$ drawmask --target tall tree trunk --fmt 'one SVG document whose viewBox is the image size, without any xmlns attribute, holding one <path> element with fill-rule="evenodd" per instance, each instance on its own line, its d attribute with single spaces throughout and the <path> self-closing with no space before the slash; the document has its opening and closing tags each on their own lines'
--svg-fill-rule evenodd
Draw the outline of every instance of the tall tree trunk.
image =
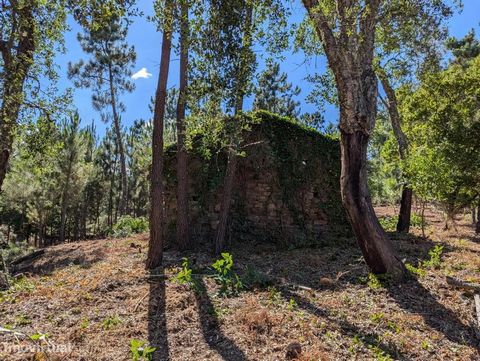
<svg viewBox="0 0 480 361">
<path fill-rule="evenodd" d="M 188 14 L 188 4 L 186 0 L 181 1 L 181 17 L 180 22 L 181 26 L 180 43 L 180 74 L 179 95 L 177 105 L 177 117 L 176 121 L 177 135 L 177 226 L 176 230 L 178 246 L 182 250 L 186 249 L 190 246 L 189 241 L 188 197 L 188 181 L 187 152 L 185 146 L 186 128 L 185 119 L 187 96 L 188 74 L 189 21 Z"/>
<path fill-rule="evenodd" d="M 65 230 L 66 216 L 68 205 L 68 196 L 70 188 L 70 179 L 72 170 L 73 160 L 74 155 L 72 151 L 69 158 L 69 162 L 65 176 L 66 177 L 64 187 L 62 194 L 61 207 L 61 216 L 60 233 L 59 242 L 62 243 L 65 241 Z"/>
<path fill-rule="evenodd" d="M 342 74 L 342 79 L 338 81 L 340 107 L 341 157 L 341 188 L 342 202 L 345 208 L 357 240 L 367 264 L 373 272 L 378 274 L 389 273 L 398 279 L 403 278 L 405 270 L 402 262 L 398 257 L 380 224 L 375 214 L 368 188 L 367 163 L 367 150 L 370 133 L 375 125 L 377 106 L 377 79 L 372 68 L 367 65 L 362 74 L 347 77 L 346 74 Z"/>
<path fill-rule="evenodd" d="M 398 233 L 408 233 L 410 228 L 411 213 L 413 193 L 412 188 L 408 184 L 404 184 L 403 186 L 400 206 L 399 217 L 396 228 Z"/>
<path fill-rule="evenodd" d="M 117 172 L 116 168 L 117 160 L 117 156 L 115 156 L 115 160 L 111 166 L 112 166 L 110 172 L 110 181 L 109 198 L 108 211 L 109 217 L 108 224 L 109 228 L 113 227 L 114 221 L 114 213 L 115 209 L 114 200 L 114 189 L 116 172 Z"/>
<path fill-rule="evenodd" d="M 408 154 L 408 143 L 407 138 L 401 128 L 401 118 L 398 109 L 398 104 L 395 91 L 391 85 L 387 75 L 383 69 L 379 68 L 377 70 L 377 74 L 381 82 L 383 88 L 387 96 L 388 102 L 385 104 L 388 110 L 394 135 L 397 141 L 400 159 L 405 160 Z M 398 233 L 408 233 L 410 228 L 411 211 L 412 203 L 412 196 L 413 192 L 409 183 L 404 183 L 402 191 L 402 195 L 398 220 L 397 226 L 396 228 Z"/>
<path fill-rule="evenodd" d="M 225 236 L 227 231 L 228 221 L 235 178 L 236 171 L 237 167 L 238 157 L 235 149 L 229 148 L 227 156 L 227 166 L 224 180 L 223 189 L 222 199 L 219 216 L 219 221 L 217 230 L 217 234 L 215 244 L 215 254 L 220 254 L 224 250 L 225 246 Z"/>
<path fill-rule="evenodd" d="M 16 6 L 12 13 L 15 18 L 17 32 L 13 28 L 6 41 L 0 38 L 0 53 L 2 57 L 4 77 L 2 86 L 3 90 L 0 112 L 0 193 L 7 171 L 9 158 L 12 151 L 13 139 L 18 120 L 19 112 L 24 100 L 23 87 L 29 71 L 33 63 L 33 58 L 36 46 L 34 39 L 36 29 L 36 24 L 33 15 L 33 5 L 28 2 L 21 7 Z M 14 44 L 16 38 L 19 38 L 18 44 Z"/>
<path fill-rule="evenodd" d="M 112 108 L 114 129 L 117 147 L 119 153 L 120 161 L 121 185 L 121 196 L 119 204 L 119 210 L 120 216 L 126 215 L 127 210 L 128 198 L 128 182 L 125 151 L 122 134 L 121 123 L 120 115 L 118 113 L 115 88 L 113 80 L 113 75 L 112 71 L 111 64 L 109 64 L 109 78 L 110 96 L 110 100 Z"/>
<path fill-rule="evenodd" d="M 341 157 L 342 161 L 341 176 L 341 186 L 342 202 L 346 210 L 358 244 L 361 249 L 366 262 L 373 272 L 379 274 L 390 273 L 399 278 L 403 278 L 404 266 L 397 256 L 384 231 L 380 225 L 374 211 L 367 185 L 366 160 L 369 135 L 361 131 L 349 132 L 341 129 Z"/>
<path fill-rule="evenodd" d="M 152 269 L 161 266 L 162 262 L 164 241 L 164 216 L 163 171 L 163 149 L 164 143 L 163 136 L 163 132 L 165 109 L 167 94 L 167 84 L 169 71 L 171 47 L 171 42 L 173 23 L 174 5 L 172 0 L 166 0 L 165 7 L 165 25 L 163 31 L 161 57 L 160 67 L 155 99 L 153 123 L 152 150 L 151 193 L 150 216 L 150 234 L 149 247 L 146 265 L 147 269 Z"/>
<path fill-rule="evenodd" d="M 330 26 L 330 14 L 325 13 L 318 0 L 303 0 L 304 5 L 320 39 L 335 79 L 339 101 L 340 115 L 341 177 L 340 181 L 342 201 L 358 243 L 367 264 L 374 273 L 389 273 L 399 280 L 404 279 L 405 267 L 398 257 L 380 224 L 375 214 L 368 189 L 367 174 L 367 149 L 369 137 L 375 125 L 377 108 L 378 82 L 373 67 L 375 40 L 375 32 L 380 4 L 380 0 L 370 0 L 365 2 L 365 10 L 357 26 L 357 18 L 351 14 L 347 2 L 336 1 L 339 16 L 339 36 L 335 36 L 334 32 Z"/>
<path fill-rule="evenodd" d="M 223 188 L 223 192 L 221 204 L 214 249 L 216 254 L 221 253 L 225 247 L 225 238 L 227 230 L 235 177 L 238 162 L 235 135 L 232 135 L 230 144 L 227 151 L 227 165 Z M 253 16 L 253 9 L 252 4 L 248 3 L 246 10 L 245 28 L 244 29 L 242 51 L 240 55 L 241 59 L 238 72 L 237 86 L 234 112 L 237 117 L 242 112 L 244 99 L 246 91 L 248 73 L 247 66 L 248 58 L 247 54 L 250 50 L 252 42 L 252 33 L 251 35 Z"/>
</svg>

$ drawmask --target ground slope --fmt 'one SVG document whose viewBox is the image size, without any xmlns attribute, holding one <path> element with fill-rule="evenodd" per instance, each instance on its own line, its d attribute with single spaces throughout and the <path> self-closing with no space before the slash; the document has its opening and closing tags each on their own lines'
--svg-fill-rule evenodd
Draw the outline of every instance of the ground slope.
<svg viewBox="0 0 480 361">
<path fill-rule="evenodd" d="M 157 348 L 156 358 L 160 360 L 283 360 L 301 349 L 300 360 L 479 360 L 478 341 L 473 328 L 474 318 L 473 296 L 447 286 L 445 279 L 446 274 L 465 280 L 480 281 L 480 246 L 467 220 L 459 220 L 459 235 L 442 232 L 440 215 L 429 213 L 427 232 L 429 238 L 392 236 L 403 257 L 416 266 L 419 259 L 429 259 L 428 250 L 439 244 L 444 246 L 439 269 L 422 268 L 421 277 L 399 286 L 383 287 L 370 277 L 358 250 L 351 242 L 332 240 L 331 245 L 316 249 L 277 250 L 265 245 L 254 249 L 252 243 L 232 251 L 238 272 L 242 273 L 247 265 L 258 275 L 267 275 L 271 285 L 254 290 L 246 291 L 235 297 L 223 298 L 216 295 L 218 288 L 211 277 L 200 278 L 208 292 L 197 293 L 171 279 L 178 272 L 181 256 L 173 251 L 166 253 L 166 279 L 149 277 L 143 268 L 148 236 L 79 242 L 49 248 L 43 256 L 29 265 L 25 278 L 20 277 L 11 291 L 0 294 L 0 327 L 11 329 L 22 334 L 0 333 L 0 360 L 49 360 L 129 360 L 130 340 L 145 340 Z M 207 253 L 197 252 L 192 258 L 196 269 L 204 270 L 214 260 Z M 47 340 L 27 341 L 24 336 L 40 335 L 48 333 Z M 33 354 L 35 344 L 42 346 L 48 355 Z M 379 209 L 380 215 L 393 214 L 393 209 Z"/>
</svg>

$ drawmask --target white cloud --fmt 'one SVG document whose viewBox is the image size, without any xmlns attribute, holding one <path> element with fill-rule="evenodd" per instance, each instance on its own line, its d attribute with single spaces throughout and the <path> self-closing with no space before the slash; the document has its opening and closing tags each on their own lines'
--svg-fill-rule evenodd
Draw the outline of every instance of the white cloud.
<svg viewBox="0 0 480 361">
<path fill-rule="evenodd" d="M 153 74 L 149 73 L 145 67 L 143 67 L 137 72 L 132 75 L 131 78 L 135 80 L 142 78 L 147 79 L 151 77 L 152 75 Z"/>
</svg>

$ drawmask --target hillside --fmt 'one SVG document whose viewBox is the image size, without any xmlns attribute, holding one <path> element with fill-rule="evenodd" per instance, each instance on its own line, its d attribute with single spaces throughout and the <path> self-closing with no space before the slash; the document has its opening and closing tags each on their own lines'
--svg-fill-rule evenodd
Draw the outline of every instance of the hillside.
<svg viewBox="0 0 480 361">
<path fill-rule="evenodd" d="M 419 276 L 399 286 L 383 285 L 369 274 L 358 249 L 350 240 L 332 240 L 328 245 L 314 249 L 279 250 L 267 245 L 256 247 L 250 243 L 232 250 L 235 271 L 254 275 L 256 287 L 231 297 L 218 297 L 218 287 L 206 269 L 215 260 L 208 254 L 200 251 L 191 256 L 194 272 L 207 291 L 197 292 L 173 279 L 179 270 L 181 255 L 170 250 L 165 253 L 165 277 L 150 277 L 143 268 L 148 235 L 117 239 L 107 239 L 64 244 L 48 248 L 43 256 L 24 266 L 24 276 L 19 276 L 12 290 L 0 294 L 0 327 L 21 333 L 17 335 L 3 331 L 0 352 L 1 360 L 131 360 L 129 353 L 131 339 L 145 341 L 157 348 L 157 360 L 280 360 L 296 358 L 302 360 L 479 360 L 478 340 L 471 326 L 475 323 L 473 297 L 446 284 L 445 275 L 471 281 L 480 281 L 480 247 L 467 218 L 458 220 L 459 234 L 442 232 L 440 215 L 430 212 L 427 219 L 428 240 L 417 236 L 395 237 L 394 241 L 407 261 L 414 265 L 420 260 L 431 260 L 418 270 Z M 427 252 L 436 245 L 444 245 L 438 265 Z M 23 353 L 18 350 L 34 350 L 34 345 L 41 345 L 46 354 Z M 393 209 L 377 209 L 380 216 L 393 215 Z M 65 353 L 54 353 L 60 345 L 65 345 Z M 26 340 L 34 334 L 35 341 Z M 41 334 L 48 334 L 43 341 Z"/>
</svg>

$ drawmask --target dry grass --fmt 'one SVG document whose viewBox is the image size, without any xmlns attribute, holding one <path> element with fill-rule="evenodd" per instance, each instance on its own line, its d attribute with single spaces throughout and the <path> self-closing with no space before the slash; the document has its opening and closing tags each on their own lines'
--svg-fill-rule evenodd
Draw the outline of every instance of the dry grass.
<svg viewBox="0 0 480 361">
<path fill-rule="evenodd" d="M 458 233 L 442 231 L 441 215 L 430 211 L 428 215 L 427 240 L 419 237 L 420 231 L 415 229 L 412 236 L 391 236 L 403 257 L 414 266 L 428 257 L 428 250 L 440 243 L 444 248 L 439 269 L 424 269 L 421 277 L 397 286 L 383 287 L 370 278 L 359 251 L 352 242 L 332 240 L 331 245 L 316 249 L 277 250 L 272 246 L 250 244 L 232 250 L 237 271 L 242 273 L 247 265 L 274 280 L 271 286 L 241 293 L 238 297 L 224 298 L 217 296 L 218 288 L 210 277 L 201 279 L 206 291 L 200 293 L 173 281 L 172 276 L 178 271 L 181 255 L 170 250 L 166 254 L 166 281 L 159 277 L 151 281 L 143 268 L 147 236 L 124 239 L 89 241 L 56 246 L 48 249 L 44 256 L 30 265 L 30 275 L 18 283 L 13 291 L 0 295 L 0 325 L 28 335 L 44 333 L 51 344 L 72 346 L 68 353 L 46 353 L 50 360 L 129 360 L 129 344 L 132 339 L 144 340 L 157 348 L 156 358 L 160 360 L 286 360 L 290 345 L 298 345 L 294 355 L 297 360 L 479 360 L 478 340 L 472 326 L 475 322 L 472 296 L 446 286 L 445 274 L 471 281 L 480 281 L 480 246 L 467 219 L 458 219 Z M 0 346 L 30 345 L 34 342 L 1 333 Z M 0 348 L 0 360 L 21 360 L 34 359 L 33 353 L 2 353 Z M 206 253 L 196 252 L 194 268 L 203 269 L 214 260 Z M 384 208 L 377 210 L 381 214 L 393 214 L 394 210 Z M 141 245 L 141 252 L 130 244 Z M 44 357 L 37 353 L 38 361 Z"/>
</svg>

